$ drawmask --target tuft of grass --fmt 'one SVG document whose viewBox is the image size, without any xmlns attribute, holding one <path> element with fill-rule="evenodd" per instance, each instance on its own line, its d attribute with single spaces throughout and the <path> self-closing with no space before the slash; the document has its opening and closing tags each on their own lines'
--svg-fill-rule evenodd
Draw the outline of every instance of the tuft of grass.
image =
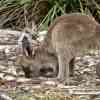
<svg viewBox="0 0 100 100">
<path fill-rule="evenodd" d="M 100 14 L 100 4 L 97 3 L 96 0 L 90 0 L 92 1 L 88 0 L 48 0 L 49 4 L 49 10 L 47 14 L 41 22 L 39 26 L 41 30 L 42 29 L 47 29 L 48 25 L 58 16 L 60 16 L 66 13 L 78 12 L 83 13 L 90 15 L 93 15 L 96 19 L 96 20 L 100 22 L 100 16 L 99 18 Z M 92 8 L 92 12 L 91 10 Z"/>
<path fill-rule="evenodd" d="M 30 14 L 31 16 L 30 12 L 27 11 L 32 7 L 32 0 L 1 0 L 0 3 L 0 19 L 1 25 L 0 23 L 0 28 L 9 28 L 21 30 L 22 29 L 25 27 L 25 22 L 26 24 L 25 20 L 25 16 L 27 16 Z M 29 18 L 27 17 L 27 21 Z"/>
</svg>

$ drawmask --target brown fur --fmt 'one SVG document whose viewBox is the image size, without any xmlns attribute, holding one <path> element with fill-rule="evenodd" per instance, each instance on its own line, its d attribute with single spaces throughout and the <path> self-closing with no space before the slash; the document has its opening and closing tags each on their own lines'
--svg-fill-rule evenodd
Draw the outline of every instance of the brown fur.
<svg viewBox="0 0 100 100">
<path fill-rule="evenodd" d="M 69 66 L 70 62 L 73 58 L 81 53 L 86 51 L 88 49 L 93 49 L 97 47 L 100 47 L 100 26 L 95 20 L 92 16 L 85 15 L 74 13 L 75 14 L 64 15 L 57 18 L 55 20 L 50 26 L 48 30 L 48 33 L 45 39 L 43 44 L 48 51 L 48 52 L 52 51 L 57 54 L 58 59 L 59 67 L 58 79 L 60 79 L 60 81 L 65 81 L 69 84 L 70 79 L 69 78 L 69 70 L 70 70 Z"/>
<path fill-rule="evenodd" d="M 18 56 L 16 62 L 16 64 L 20 64 L 18 65 L 22 66 L 22 70 L 24 71 L 25 75 L 27 78 L 40 77 L 40 76 L 45 77 L 56 77 L 58 72 L 58 66 L 57 57 L 54 55 L 45 51 L 45 50 L 39 48 L 34 52 L 36 53 L 32 56 L 34 57 L 32 58 L 28 56 L 22 55 L 24 56 Z"/>
</svg>

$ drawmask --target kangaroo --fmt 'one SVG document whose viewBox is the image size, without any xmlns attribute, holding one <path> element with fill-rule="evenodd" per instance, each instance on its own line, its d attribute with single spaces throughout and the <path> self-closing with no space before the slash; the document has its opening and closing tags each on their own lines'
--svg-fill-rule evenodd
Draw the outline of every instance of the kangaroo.
<svg viewBox="0 0 100 100">
<path fill-rule="evenodd" d="M 48 33 L 43 42 L 43 47 L 49 52 L 55 53 L 57 55 L 59 67 L 59 71 L 58 74 L 57 79 L 62 82 L 66 82 L 68 84 L 70 83 L 70 79 L 69 76 L 72 71 L 73 73 L 73 62 L 75 57 L 87 51 L 87 50 L 99 48 L 100 46 L 100 24 L 98 24 L 92 16 L 78 13 L 73 13 L 71 14 L 62 15 L 62 16 L 56 18 L 53 23 L 49 26 L 48 31 Z"/>
<path fill-rule="evenodd" d="M 56 56 L 50 53 L 44 51 L 43 49 L 43 51 L 40 49 L 38 49 L 35 51 L 35 55 L 33 57 L 29 56 L 21 55 L 23 56 L 18 56 L 16 62 L 17 65 L 18 63 L 23 71 L 24 71 L 25 77 L 30 78 L 46 77 L 50 77 L 52 78 L 57 77 L 58 69 L 58 61 Z"/>
</svg>

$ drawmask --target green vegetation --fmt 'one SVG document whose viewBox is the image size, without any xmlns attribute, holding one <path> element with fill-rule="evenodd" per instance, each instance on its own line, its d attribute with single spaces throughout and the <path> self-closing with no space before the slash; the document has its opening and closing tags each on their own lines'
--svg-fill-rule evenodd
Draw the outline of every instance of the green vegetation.
<svg viewBox="0 0 100 100">
<path fill-rule="evenodd" d="M 89 14 L 93 15 L 98 22 L 100 22 L 100 1 L 98 0 L 0 0 L 0 28 L 9 28 L 18 30 L 22 30 L 26 27 L 32 29 L 32 23 L 33 21 L 38 25 L 40 29 L 46 29 L 50 23 L 54 20 L 55 17 L 65 14 L 65 13 L 78 12 Z"/>
<path fill-rule="evenodd" d="M 26 24 L 25 20 L 25 16 L 29 16 L 26 14 L 30 14 L 30 12 L 26 13 L 28 12 L 26 11 L 32 8 L 32 4 L 31 6 L 32 2 L 32 0 L 1 0 L 0 3 L 0 28 L 6 28 L 19 29 L 20 31 L 20 29 L 25 27 L 25 22 Z"/>
<path fill-rule="evenodd" d="M 99 18 L 100 14 L 100 1 L 98 4 L 97 0 L 48 0 L 48 1 L 50 5 L 49 4 L 49 9 L 48 13 L 41 23 L 41 27 L 42 26 L 43 22 L 45 27 L 48 26 L 49 23 L 53 21 L 56 16 L 63 15 L 65 13 L 77 12 L 84 13 L 92 15 L 96 18 L 96 20 L 100 22 L 100 16 Z"/>
</svg>

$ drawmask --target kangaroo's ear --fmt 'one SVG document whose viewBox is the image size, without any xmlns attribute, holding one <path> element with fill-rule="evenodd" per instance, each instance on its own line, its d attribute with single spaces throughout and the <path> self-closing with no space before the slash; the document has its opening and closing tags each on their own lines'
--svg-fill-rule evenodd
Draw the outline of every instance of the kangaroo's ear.
<svg viewBox="0 0 100 100">
<path fill-rule="evenodd" d="M 34 58 L 36 54 L 37 48 L 33 48 L 32 53 L 32 57 L 34 60 Z"/>
<path fill-rule="evenodd" d="M 33 51 L 31 47 L 29 45 L 27 48 L 23 48 L 23 49 L 25 56 L 29 56 L 32 57 L 32 51 Z"/>
<path fill-rule="evenodd" d="M 41 43 L 38 41 L 32 41 L 33 46 L 32 49 L 32 58 L 34 58 L 39 51 L 41 46 Z"/>
<path fill-rule="evenodd" d="M 40 52 L 40 46 L 35 46 L 37 47 L 33 47 L 32 52 L 32 58 L 34 59 L 36 55 L 38 55 Z"/>
<path fill-rule="evenodd" d="M 96 33 L 100 33 L 100 24 L 97 24 L 96 27 Z"/>
</svg>

